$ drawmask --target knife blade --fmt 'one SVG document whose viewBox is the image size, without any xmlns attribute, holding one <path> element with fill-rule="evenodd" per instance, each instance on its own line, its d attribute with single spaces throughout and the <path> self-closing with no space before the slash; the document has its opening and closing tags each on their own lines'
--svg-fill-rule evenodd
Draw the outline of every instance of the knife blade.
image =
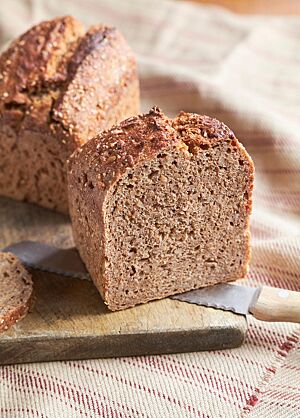
<svg viewBox="0 0 300 418">
<path fill-rule="evenodd" d="M 258 299 L 261 289 L 237 285 L 229 284 L 220 284 L 195 290 L 172 296 L 171 298 L 174 299 L 190 303 L 219 309 L 231 311 L 238 314 L 247 315 L 251 306 L 255 306 L 256 302 Z"/>
<path fill-rule="evenodd" d="M 39 242 L 29 241 L 22 241 L 11 245 L 10 245 L 1 250 L 4 252 L 10 252 L 14 254 L 22 261 L 24 265 L 30 267 L 44 271 L 61 275 L 68 277 L 72 277 L 87 280 L 91 280 L 83 262 L 76 248 L 74 247 L 67 249 L 58 248 L 54 246 Z"/>
</svg>

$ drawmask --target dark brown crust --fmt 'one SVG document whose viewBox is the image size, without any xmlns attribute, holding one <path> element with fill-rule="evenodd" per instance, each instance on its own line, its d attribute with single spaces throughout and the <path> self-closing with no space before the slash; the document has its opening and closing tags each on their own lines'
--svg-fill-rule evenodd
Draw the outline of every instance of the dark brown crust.
<svg viewBox="0 0 300 418">
<path fill-rule="evenodd" d="M 72 17 L 68 16 L 41 23 L 32 28 L 13 43 L 9 49 L 0 56 L 0 126 L 13 130 L 16 137 L 21 139 L 33 132 L 41 136 L 41 158 L 43 158 L 43 142 L 55 141 L 53 157 L 64 165 L 68 155 L 94 135 L 131 115 L 139 113 L 139 89 L 135 57 L 122 36 L 116 29 L 105 26 L 94 26 L 85 35 L 82 25 Z M 29 190 L 12 193 L 2 189 L 0 193 L 19 199 L 26 195 L 26 200 L 63 212 L 67 212 L 67 202 L 56 201 L 53 195 L 53 203 L 45 204 L 45 200 L 38 201 L 33 195 L 38 195 L 40 191 L 33 193 Z M 56 187 L 54 176 L 51 180 L 51 189 Z M 4 176 L 0 173 L 0 184 L 5 183 Z M 31 178 L 38 175 L 32 168 Z M 20 171 L 27 172 L 27 168 L 20 167 Z M 66 184 L 58 186 L 66 188 Z M 16 155 L 15 159 L 21 159 Z"/>
<path fill-rule="evenodd" d="M 76 42 L 84 33 L 82 25 L 78 21 L 68 15 L 67 17 L 46 21 L 33 27 L 14 42 L 9 49 L 2 54 L 0 58 L 0 105 L 11 103 L 28 105 L 28 95 L 33 92 L 36 93 L 44 89 L 59 87 L 67 79 L 68 71 L 69 50 L 73 51 L 76 46 Z"/>
<path fill-rule="evenodd" d="M 251 188 L 246 205 L 249 216 L 252 208 L 252 194 L 254 166 L 250 157 L 229 128 L 220 122 L 207 116 L 202 116 L 183 112 L 173 120 L 169 119 L 157 108 L 152 108 L 148 114 L 128 119 L 108 131 L 102 133 L 74 152 L 69 160 L 68 167 L 70 213 L 72 221 L 75 242 L 88 269 L 105 302 L 109 303 L 111 309 L 118 309 L 116 302 L 113 306 L 109 296 L 105 271 L 100 274 L 98 269 L 94 269 L 94 255 L 89 248 L 89 236 L 84 237 L 83 224 L 81 218 L 92 216 L 89 222 L 93 231 L 98 231 L 99 235 L 98 245 L 101 259 L 96 263 L 105 266 L 105 205 L 112 187 L 125 172 L 164 151 L 173 148 L 179 149 L 187 153 L 196 153 L 198 149 L 213 146 L 218 142 L 226 141 L 236 148 L 249 166 Z M 79 213 L 76 204 L 78 199 L 83 201 L 86 207 L 86 214 Z M 250 257 L 250 242 L 248 252 L 243 275 L 247 273 L 247 267 Z M 249 222 L 245 234 L 250 239 Z"/>
<path fill-rule="evenodd" d="M 188 138 L 186 144 L 189 148 L 190 151 L 202 145 L 212 145 L 221 140 L 234 140 L 235 138 L 234 134 L 224 123 L 205 115 L 200 115 L 191 113 L 182 112 L 173 120 L 173 125 L 180 136 Z"/>
<path fill-rule="evenodd" d="M 168 118 L 155 106 L 146 114 L 127 119 L 119 124 L 93 138 L 86 144 L 73 153 L 68 162 L 68 170 L 71 175 L 74 165 L 77 165 L 89 167 L 87 175 L 93 178 L 88 178 L 86 184 L 93 180 L 96 186 L 103 190 L 108 189 L 110 185 L 116 181 L 126 170 L 152 157 L 163 149 L 171 147 L 178 141 L 176 137 L 175 131 L 172 127 Z"/>
<path fill-rule="evenodd" d="M 34 301 L 33 292 L 33 282 L 31 276 L 23 266 L 16 256 L 11 253 L 0 253 L 0 264 L 1 266 L 1 261 L 6 260 L 9 262 L 10 266 L 11 280 L 15 278 L 22 280 L 24 283 L 24 289 L 26 285 L 26 291 L 29 287 L 30 292 L 27 299 L 17 305 L 4 315 L 0 315 L 0 332 L 6 331 L 8 329 L 17 322 L 25 317 L 32 306 Z"/>
<path fill-rule="evenodd" d="M 82 39 L 70 62 L 69 69 L 69 77 L 65 88 L 55 104 L 53 111 L 53 120 L 60 123 L 66 135 L 72 137 L 76 145 L 81 145 L 100 131 L 109 127 L 107 123 L 107 115 L 118 102 L 124 89 L 138 78 L 135 58 L 123 37 L 115 28 L 104 26 L 95 26 L 90 29 Z"/>
</svg>

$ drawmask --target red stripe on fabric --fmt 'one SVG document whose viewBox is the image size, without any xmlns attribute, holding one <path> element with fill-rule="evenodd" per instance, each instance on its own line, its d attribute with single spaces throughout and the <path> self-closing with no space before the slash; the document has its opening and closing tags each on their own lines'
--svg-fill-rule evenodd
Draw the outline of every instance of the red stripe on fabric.
<svg viewBox="0 0 300 418">
<path fill-rule="evenodd" d="M 298 284 L 293 281 L 291 281 L 287 280 L 282 277 L 278 279 L 279 278 L 271 277 L 269 276 L 260 271 L 250 270 L 249 277 L 251 277 L 255 279 L 258 283 L 262 284 L 266 284 L 270 285 L 274 287 L 283 287 L 290 290 L 298 290 L 300 286 L 300 283 Z"/>
<path fill-rule="evenodd" d="M 298 272 L 294 272 L 280 268 L 274 265 L 275 266 L 267 265 L 269 264 L 264 265 L 256 263 L 251 263 L 251 266 L 255 268 L 256 269 L 263 269 L 268 271 L 272 273 L 277 273 L 281 275 L 289 276 L 295 279 L 299 280 L 299 284 L 300 282 L 300 271 Z"/>
<path fill-rule="evenodd" d="M 296 386 L 288 385 L 284 384 L 284 382 L 279 383 L 281 384 L 276 384 L 272 383 L 272 387 L 278 388 L 282 390 L 286 389 L 289 390 L 295 390 L 299 392 L 300 390 L 300 386 Z M 300 396 L 299 394 L 298 396 Z"/>
<path fill-rule="evenodd" d="M 29 389 L 36 389 L 38 393 L 42 394 L 42 395 L 46 394 L 52 398 L 54 397 L 58 400 L 64 403 L 68 406 L 75 411 L 79 411 L 83 415 L 90 416 L 90 414 L 80 409 L 71 403 L 74 402 L 80 403 L 80 399 L 74 391 L 69 391 L 65 386 L 61 385 L 50 384 L 50 382 L 45 379 L 42 379 L 41 376 L 37 377 L 30 375 L 30 371 L 26 370 L 23 370 L 24 374 L 20 373 L 16 370 L 9 369 L 6 369 L 10 378 L 12 384 L 12 388 L 16 391 L 23 391 L 27 394 Z M 104 404 L 100 400 L 100 406 L 97 400 L 95 403 L 100 407 L 95 408 L 94 412 L 101 413 L 106 413 L 106 411 L 109 411 L 111 418 L 122 418 L 123 415 L 109 406 Z M 22 373 L 22 367 L 18 366 L 17 367 Z M 18 383 L 20 387 L 18 389 L 15 384 Z M 69 402 L 64 401 L 61 396 L 69 401 Z"/>
<path fill-rule="evenodd" d="M 268 243 L 269 249 L 273 248 L 277 248 L 281 250 L 286 249 L 284 250 L 290 249 L 288 250 L 292 250 L 297 254 L 299 253 L 300 245 L 295 246 L 294 247 L 293 242 L 294 241 L 290 242 L 285 239 L 283 240 L 279 240 L 275 239 L 276 240 L 270 240 Z M 296 238 L 299 239 L 299 237 Z"/>
<path fill-rule="evenodd" d="M 91 391 L 91 390 L 85 387 L 80 387 L 74 383 L 68 382 L 67 381 L 57 377 L 36 371 L 30 371 L 24 367 L 18 367 L 23 371 L 28 373 L 32 373 L 42 377 L 46 382 L 46 379 L 51 379 L 52 381 L 61 382 L 61 386 L 56 382 L 56 386 L 59 392 L 60 388 L 65 389 L 67 385 L 72 394 L 76 393 L 78 397 L 81 396 L 80 400 L 84 403 L 87 402 L 88 409 L 91 409 L 91 405 L 89 403 L 90 400 L 92 404 L 92 407 L 95 402 L 99 407 L 97 400 L 92 397 L 95 396 L 99 396 L 99 393 Z M 139 415 L 149 418 L 149 416 L 133 408 L 116 401 L 108 399 L 105 395 L 101 393 L 101 397 L 102 397 L 104 401 L 107 401 L 117 405 L 117 407 L 121 408 L 124 410 L 126 409 L 129 413 L 133 413 Z M 79 392 L 82 391 L 87 392 L 92 396 L 87 396 Z M 96 412 L 96 407 L 95 410 Z"/>
<path fill-rule="evenodd" d="M 277 229 L 273 226 L 274 225 L 270 226 L 265 223 L 261 223 L 262 221 L 255 218 L 252 218 L 250 227 L 251 226 L 255 227 L 258 231 L 258 228 L 261 232 L 265 232 L 269 234 L 269 235 L 273 234 L 275 239 L 276 238 L 277 238 L 279 233 L 282 234 L 282 231 L 278 229 Z"/>
<path fill-rule="evenodd" d="M 298 175 L 300 172 L 300 168 L 294 169 L 287 168 L 275 169 L 277 168 L 271 169 L 261 169 L 259 166 L 256 170 L 257 173 L 281 175 Z"/>
<path fill-rule="evenodd" d="M 254 327 L 260 329 L 263 333 L 267 333 L 277 338 L 276 340 L 269 341 L 278 345 L 282 343 L 282 340 L 284 340 L 288 338 L 286 333 L 279 332 L 272 329 L 267 328 L 267 325 L 263 325 L 265 324 L 263 322 L 261 326 L 261 324 L 257 322 L 254 323 L 256 324 L 250 323 L 248 324 L 250 328 Z"/>
<path fill-rule="evenodd" d="M 228 380 L 235 381 L 239 384 L 244 385 L 249 388 L 252 388 L 248 384 L 239 379 L 227 375 L 221 372 L 216 371 L 203 366 L 201 367 L 194 364 L 190 364 L 192 368 L 201 371 L 199 372 L 204 371 L 207 373 L 211 373 L 215 375 L 221 376 Z M 162 355 L 161 357 L 167 360 L 172 363 L 176 364 L 181 365 L 185 368 L 181 368 L 180 370 L 187 374 L 192 373 L 192 372 L 188 367 L 186 363 L 177 359 L 173 358 L 169 356 Z M 177 372 L 177 367 L 176 370 Z"/>
<path fill-rule="evenodd" d="M 277 347 L 278 343 L 275 339 L 270 336 L 265 335 L 265 329 L 262 333 L 262 330 L 255 327 L 256 326 L 251 326 L 251 324 L 249 324 L 248 328 L 248 332 L 246 338 L 246 340 L 249 344 L 257 346 L 264 348 L 264 349 L 272 352 L 276 352 L 276 345 Z M 272 345 L 275 346 L 275 348 L 270 346 Z"/>
<path fill-rule="evenodd" d="M 255 194 L 257 195 L 270 196 L 284 196 L 299 197 L 300 195 L 300 191 L 280 190 L 273 191 L 265 190 L 256 190 Z"/>
<path fill-rule="evenodd" d="M 264 398 L 257 399 L 259 394 L 263 392 L 263 387 L 270 383 L 271 379 L 273 379 L 276 374 L 277 369 L 281 366 L 277 364 L 280 357 L 282 357 L 281 364 L 282 366 L 282 361 L 286 358 L 288 354 L 295 346 L 299 339 L 298 328 L 298 332 L 294 332 L 289 336 L 285 340 L 279 347 L 277 353 L 276 359 L 273 366 L 266 368 L 266 373 L 262 380 L 261 387 L 257 387 L 254 392 L 249 399 L 243 409 L 244 412 L 248 412 L 253 409 L 254 404 L 261 403 L 265 402 Z M 253 399 L 255 400 L 253 403 Z"/>
<path fill-rule="evenodd" d="M 300 409 L 296 404 L 286 403 L 281 402 L 277 401 L 277 402 L 266 399 L 262 397 L 260 401 L 263 404 L 267 404 L 273 406 L 284 408 L 284 409 L 289 408 L 293 410 L 295 410 L 300 411 Z M 286 409 L 285 412 L 287 412 Z M 285 416 L 287 416 L 286 414 Z"/>
<path fill-rule="evenodd" d="M 250 228 L 251 235 L 253 238 L 268 239 L 272 239 L 275 237 L 277 237 L 278 236 L 261 228 L 252 224 L 251 223 Z"/>
<path fill-rule="evenodd" d="M 30 413 L 30 414 L 31 417 L 34 415 L 31 415 L 32 413 L 33 414 L 38 417 L 45 418 L 47 418 L 43 413 L 36 410 L 31 409 L 27 408 L 10 408 L 0 407 L 0 412 L 3 413 L 8 412 L 6 413 L 15 412 L 23 412 Z M 2 414 L 1 417 L 3 418 Z M 16 414 L 15 416 L 17 416 Z"/>
<path fill-rule="evenodd" d="M 213 352 L 210 353 L 213 355 L 223 356 L 224 357 L 237 360 L 243 362 L 245 365 L 245 367 L 254 366 L 264 369 L 266 367 L 265 364 L 262 363 L 252 359 L 248 358 L 243 355 L 239 355 L 229 351 L 223 351 L 217 350 Z"/>
<path fill-rule="evenodd" d="M 207 368 L 207 367 L 204 368 L 203 366 L 201 367 L 191 363 L 191 367 L 200 371 L 204 369 L 208 372 L 206 373 L 211 373 L 215 375 L 221 376 L 229 380 L 234 381 L 244 386 L 248 389 L 253 389 L 253 386 L 248 384 L 240 379 L 233 377 L 221 372 Z M 171 362 L 179 364 L 181 364 L 185 367 L 187 366 L 184 362 L 172 357 L 164 355 L 160 356 L 166 359 Z"/>
<path fill-rule="evenodd" d="M 149 370 L 149 368 L 144 367 L 138 363 L 141 362 L 147 365 L 151 365 L 155 367 L 155 369 L 161 370 L 166 373 L 174 375 L 178 377 L 178 369 L 182 375 L 188 378 L 190 380 L 182 380 L 186 383 L 192 382 L 196 383 L 205 384 L 203 388 L 211 394 L 218 396 L 222 400 L 228 402 L 228 401 L 234 405 L 240 407 L 237 403 L 230 398 L 220 395 L 220 393 L 210 389 L 207 387 L 207 383 L 211 385 L 213 389 L 221 390 L 221 392 L 225 391 L 227 395 L 231 396 L 239 394 L 242 401 L 244 397 L 245 399 L 245 394 L 236 387 L 229 388 L 228 392 L 228 385 L 222 386 L 222 379 L 213 379 L 209 376 L 204 368 L 199 368 L 200 376 L 196 375 L 190 370 L 185 367 L 183 368 L 175 366 L 175 372 L 172 366 L 170 368 L 168 364 L 162 363 L 158 357 L 141 357 L 137 359 L 127 358 L 121 360 L 126 363 L 135 365 L 140 368 L 144 369 Z M 165 356 L 160 357 L 167 359 L 169 358 Z M 151 362 L 148 360 L 151 359 Z M 238 396 L 235 397 L 239 398 Z"/>
<path fill-rule="evenodd" d="M 299 371 L 300 373 L 300 367 L 298 367 L 294 365 L 284 364 L 282 367 L 287 369 L 295 371 Z"/>
<path fill-rule="evenodd" d="M 226 401 L 232 403 L 236 406 L 240 406 L 229 397 L 235 397 L 239 401 L 243 401 L 246 396 L 246 392 L 240 388 L 236 386 L 229 383 L 224 382 L 220 377 L 216 378 L 216 374 L 213 370 L 206 368 L 202 367 L 198 367 L 199 373 L 194 373 L 182 362 L 173 361 L 178 364 L 175 368 L 176 373 L 180 372 L 181 374 L 186 376 L 191 379 L 200 383 L 209 384 L 213 387 L 212 388 L 217 390 L 221 393 L 225 392 L 228 397 L 226 398 L 223 394 L 221 398 Z M 239 381 L 240 386 L 249 386 L 245 382 Z M 221 375 L 228 380 L 235 380 L 224 374 Z M 163 358 L 167 358 L 171 361 L 170 357 L 165 357 Z"/>
<path fill-rule="evenodd" d="M 32 390 L 32 394 L 37 393 L 42 395 L 46 395 L 56 399 L 73 409 L 77 412 L 78 408 L 74 407 L 70 402 L 68 403 L 57 396 L 56 392 L 54 391 L 55 395 L 51 392 L 52 388 L 43 388 L 41 385 L 34 381 L 31 376 L 27 376 L 19 373 L 11 368 L 7 370 L 7 376 L 12 384 L 11 389 L 17 392 L 24 392 L 26 395 L 30 389 L 36 389 L 36 391 Z M 83 414 L 88 415 L 84 411 L 78 410 Z M 68 398 L 69 402 L 72 399 Z M 18 383 L 19 387 L 16 386 Z"/>
<path fill-rule="evenodd" d="M 184 401 L 182 401 L 165 393 L 159 391 L 153 388 L 148 387 L 143 384 L 131 381 L 125 377 L 113 375 L 112 373 L 108 373 L 101 369 L 96 369 L 85 365 L 81 363 L 65 362 L 65 364 L 75 368 L 83 369 L 94 374 L 112 378 L 114 380 L 132 388 L 140 390 L 148 394 L 158 398 L 163 399 L 182 408 L 187 410 L 192 411 L 197 414 L 197 416 L 204 418 L 201 411 L 188 404 Z"/>
</svg>

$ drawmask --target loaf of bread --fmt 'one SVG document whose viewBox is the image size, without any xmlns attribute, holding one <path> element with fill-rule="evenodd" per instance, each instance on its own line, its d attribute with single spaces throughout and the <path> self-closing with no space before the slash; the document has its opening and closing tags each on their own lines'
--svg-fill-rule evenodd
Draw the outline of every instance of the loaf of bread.
<svg viewBox="0 0 300 418">
<path fill-rule="evenodd" d="M 23 318 L 28 312 L 33 300 L 33 284 L 31 276 L 25 269 L 17 257 L 10 253 L 0 253 L 0 332 L 7 330 L 10 327 L 19 320 Z"/>
<path fill-rule="evenodd" d="M 148 114 L 131 118 L 93 138 L 70 157 L 68 168 L 70 213 L 76 245 L 96 286 L 110 310 L 119 310 L 152 300 L 214 284 L 238 279 L 245 276 L 250 256 L 249 216 L 251 211 L 254 170 L 252 160 L 229 128 L 215 119 L 195 114 L 182 113 L 172 121 L 157 108 L 153 108 Z"/>
<path fill-rule="evenodd" d="M 135 57 L 120 33 L 114 28 L 101 25 L 92 27 L 85 33 L 82 25 L 72 17 L 63 17 L 38 24 L 20 37 L 0 56 L 0 194 L 16 199 L 32 202 L 51 209 L 63 212 L 68 212 L 66 177 L 66 159 L 76 148 L 101 131 L 126 118 L 139 112 L 139 89 Z"/>
</svg>

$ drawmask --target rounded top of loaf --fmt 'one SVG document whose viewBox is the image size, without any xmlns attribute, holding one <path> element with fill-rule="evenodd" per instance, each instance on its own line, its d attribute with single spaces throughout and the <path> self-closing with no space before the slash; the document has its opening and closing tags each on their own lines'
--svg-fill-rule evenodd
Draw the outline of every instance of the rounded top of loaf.
<svg viewBox="0 0 300 418">
<path fill-rule="evenodd" d="M 12 43 L 10 47 L 0 56 L 0 114 L 6 112 L 23 112 L 22 122 L 25 127 L 37 125 L 42 129 L 48 126 L 53 133 L 64 140 L 71 138 L 75 146 L 83 143 L 101 129 L 106 129 L 107 110 L 110 106 L 114 106 L 118 100 L 118 91 L 129 83 L 129 78 L 137 78 L 135 57 L 123 37 L 115 28 L 103 25 L 92 26 L 85 34 L 82 24 L 69 15 L 40 23 L 29 30 Z"/>
<path fill-rule="evenodd" d="M 66 81 L 68 74 L 68 65 L 70 57 L 76 48 L 78 39 L 84 35 L 84 29 L 80 22 L 69 16 L 43 22 L 33 27 L 14 41 L 8 49 L 0 56 L 0 100 L 3 102 L 13 102 L 19 104 L 23 104 L 27 102 L 29 93 L 36 93 L 48 87 L 56 87 Z"/>
</svg>

